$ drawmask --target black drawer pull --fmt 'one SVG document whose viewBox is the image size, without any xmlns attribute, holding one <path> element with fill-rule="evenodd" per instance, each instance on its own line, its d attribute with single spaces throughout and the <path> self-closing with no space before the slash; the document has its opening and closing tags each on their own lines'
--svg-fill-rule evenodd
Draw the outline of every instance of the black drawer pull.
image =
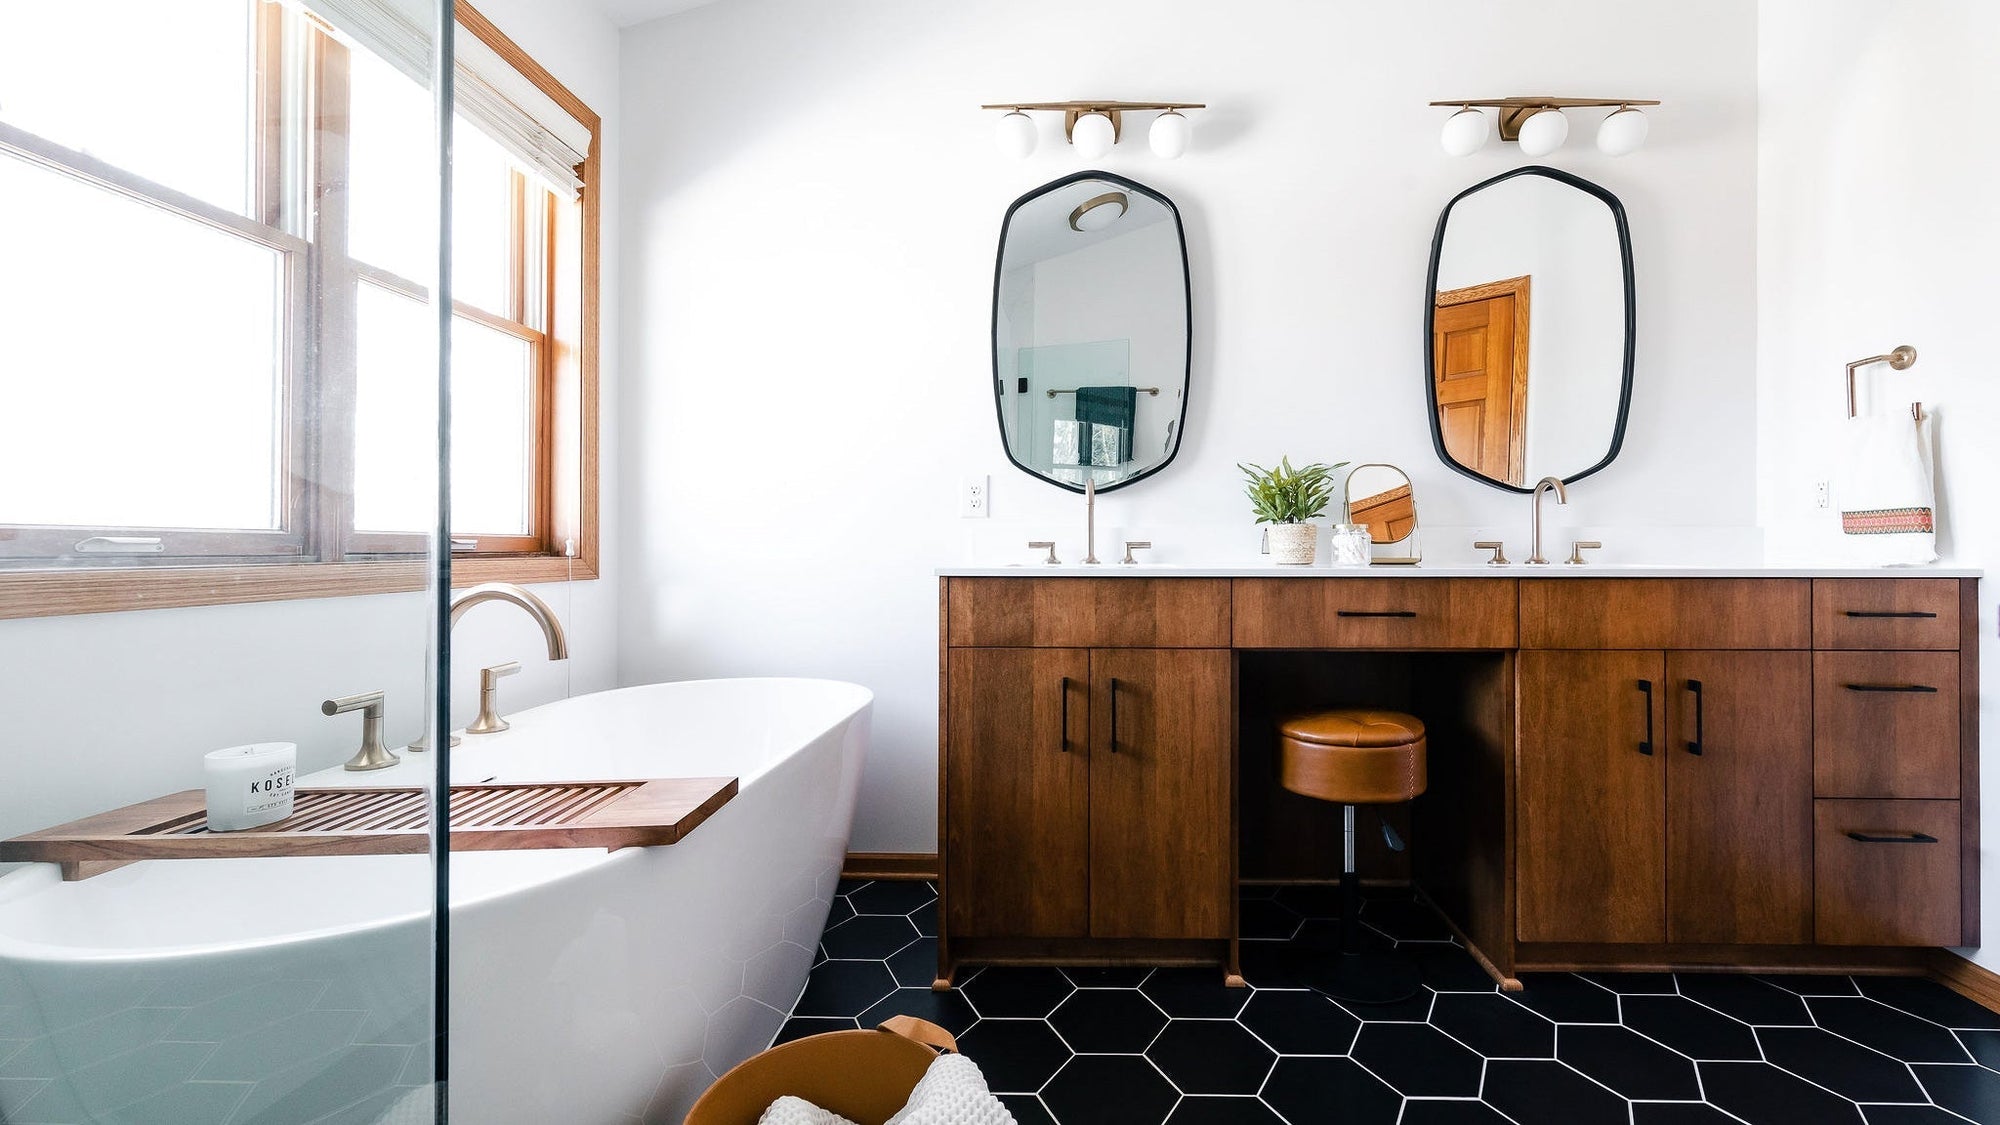
<svg viewBox="0 0 2000 1125">
<path fill-rule="evenodd" d="M 1924 693 L 1935 694 L 1940 690 L 1934 686 L 1911 684 L 1848 683 L 1843 685 L 1848 690 L 1858 692 L 1891 693 Z"/>
<path fill-rule="evenodd" d="M 1895 835 L 1881 835 L 1848 830 L 1847 837 L 1858 842 L 1875 843 L 1930 844 L 1939 842 L 1937 837 L 1918 832 Z"/>
<path fill-rule="evenodd" d="M 1695 727 L 1693 739 L 1685 747 L 1689 753 L 1696 756 L 1703 755 L 1704 706 L 1703 685 L 1701 681 L 1691 679 L 1687 681 L 1687 689 L 1693 694 L 1695 710 Z"/>
<path fill-rule="evenodd" d="M 1866 611 L 1846 610 L 1843 615 L 1853 618 L 1884 619 L 1934 619 L 1938 617 L 1937 612 L 1925 611 Z"/>
<path fill-rule="evenodd" d="M 1652 684 L 1651 680 L 1641 679 L 1637 681 L 1638 690 L 1645 694 L 1646 701 L 1646 717 L 1645 736 L 1638 746 L 1639 752 L 1646 755 L 1653 755 L 1654 730 Z"/>
<path fill-rule="evenodd" d="M 1110 723 L 1110 730 L 1108 747 L 1111 754 L 1118 754 L 1118 699 L 1120 684 L 1119 678 L 1111 677 L 1109 681 Z"/>
<path fill-rule="evenodd" d="M 1061 727 L 1059 731 L 1059 751 L 1065 753 L 1069 751 L 1067 734 L 1069 722 L 1069 692 L 1070 680 L 1067 676 L 1060 678 L 1061 708 Z"/>
<path fill-rule="evenodd" d="M 1377 611 L 1358 611 L 1341 609 L 1337 611 L 1337 616 L 1343 618 L 1414 618 L 1418 615 L 1415 611 L 1401 610 Z"/>
</svg>

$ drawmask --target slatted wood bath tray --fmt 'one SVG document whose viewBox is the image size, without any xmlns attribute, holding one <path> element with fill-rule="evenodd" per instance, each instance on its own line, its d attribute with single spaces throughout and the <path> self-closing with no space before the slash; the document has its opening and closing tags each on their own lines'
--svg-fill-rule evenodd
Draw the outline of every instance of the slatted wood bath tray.
<svg viewBox="0 0 2000 1125">
<path fill-rule="evenodd" d="M 290 818 L 251 830 L 212 833 L 207 827 L 204 790 L 185 791 L 0 842 L 0 862 L 54 862 L 62 865 L 65 879 L 75 880 L 139 860 L 317 855 L 421 854 L 428 850 L 429 801 L 425 790 L 414 787 L 299 788 Z M 453 785 L 450 792 L 451 848 L 462 851 L 660 846 L 677 842 L 737 793 L 736 777 Z"/>
</svg>

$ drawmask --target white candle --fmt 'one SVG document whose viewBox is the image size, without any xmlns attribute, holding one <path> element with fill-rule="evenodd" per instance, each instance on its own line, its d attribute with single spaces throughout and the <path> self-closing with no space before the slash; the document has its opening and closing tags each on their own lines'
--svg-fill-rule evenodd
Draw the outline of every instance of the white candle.
<svg viewBox="0 0 2000 1125">
<path fill-rule="evenodd" d="M 204 760 L 207 820 L 210 831 L 235 831 L 256 827 L 284 819 L 292 814 L 297 745 L 290 742 L 270 742 L 233 747 L 206 753 Z"/>
</svg>

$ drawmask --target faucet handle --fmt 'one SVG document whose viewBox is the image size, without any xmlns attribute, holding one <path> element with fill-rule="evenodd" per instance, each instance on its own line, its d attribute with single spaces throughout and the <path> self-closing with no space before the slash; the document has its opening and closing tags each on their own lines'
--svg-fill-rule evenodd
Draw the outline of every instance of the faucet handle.
<svg viewBox="0 0 2000 1125">
<path fill-rule="evenodd" d="M 395 765 L 401 757 L 386 749 L 383 739 L 385 695 L 382 690 L 324 700 L 321 706 L 322 713 L 329 717 L 358 710 L 363 713 L 362 745 L 344 766 L 346 770 L 356 772 L 375 770 Z"/>
<path fill-rule="evenodd" d="M 498 714 L 496 708 L 498 679 L 518 673 L 522 667 L 518 661 L 509 661 L 498 665 L 482 668 L 480 675 L 480 710 L 478 716 L 466 729 L 467 734 L 477 734 L 494 733 L 508 729 L 510 724 Z"/>
<path fill-rule="evenodd" d="M 1475 541 L 1473 545 L 1474 549 L 1487 549 L 1492 551 L 1492 556 L 1488 561 L 1489 566 L 1505 566 L 1510 564 L 1504 554 L 1504 542 L 1497 540 L 1486 540 L 1484 541 Z"/>
<path fill-rule="evenodd" d="M 1577 540 L 1572 543 L 1572 553 L 1567 561 L 1567 565 L 1585 565 L 1586 561 L 1582 556 L 1581 552 L 1587 549 L 1594 550 L 1601 549 L 1603 545 L 1601 541 L 1587 540 Z"/>
<path fill-rule="evenodd" d="M 1153 547 L 1151 541 L 1137 540 L 1129 540 L 1125 542 L 1125 553 L 1121 564 L 1136 564 L 1137 561 L 1131 552 L 1142 549 L 1149 550 Z"/>
<path fill-rule="evenodd" d="M 480 678 L 482 691 L 492 691 L 497 685 L 498 679 L 519 673 L 522 667 L 519 661 L 509 661 L 493 666 L 481 668 Z"/>
<path fill-rule="evenodd" d="M 1047 549 L 1046 564 L 1051 565 L 1059 565 L 1060 561 L 1055 552 L 1055 541 L 1030 541 L 1026 545 L 1032 549 Z"/>
</svg>

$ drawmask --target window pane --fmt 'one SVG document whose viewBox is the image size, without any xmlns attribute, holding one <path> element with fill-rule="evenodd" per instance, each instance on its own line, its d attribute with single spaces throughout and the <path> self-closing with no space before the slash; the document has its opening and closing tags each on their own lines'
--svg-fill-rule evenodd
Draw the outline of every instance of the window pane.
<svg viewBox="0 0 2000 1125">
<path fill-rule="evenodd" d="M 350 63 L 351 97 L 349 128 L 349 253 L 351 257 L 427 286 L 436 272 L 437 249 L 433 96 L 426 89 L 368 51 L 354 47 Z M 425 194 L 412 188 L 431 184 L 426 206 Z"/>
<path fill-rule="evenodd" d="M 11 157 L 0 156 L 0 194 L 11 216 L 0 227 L 0 409 L 0 523 L 274 530 L 279 526 L 283 365 L 280 317 L 284 259 L 281 252 Z"/>
<path fill-rule="evenodd" d="M 238 213 L 248 213 L 253 59 L 252 0 L 92 0 L 88 3 L 41 0 L 0 0 L 0 120 Z"/>
<path fill-rule="evenodd" d="M 513 208 L 512 199 L 513 166 L 501 148 L 475 127 L 459 117 L 454 128 L 452 225 L 453 231 L 451 290 L 454 298 L 498 315 L 511 317 Z"/>
<path fill-rule="evenodd" d="M 356 529 L 371 532 L 420 532 L 431 526 L 433 506 L 435 407 L 431 311 L 426 304 L 369 283 L 360 284 L 355 519 Z M 532 345 L 506 333 L 461 318 L 454 321 L 452 336 L 452 483 L 453 531 L 461 535 L 528 534 L 532 463 Z"/>
</svg>

